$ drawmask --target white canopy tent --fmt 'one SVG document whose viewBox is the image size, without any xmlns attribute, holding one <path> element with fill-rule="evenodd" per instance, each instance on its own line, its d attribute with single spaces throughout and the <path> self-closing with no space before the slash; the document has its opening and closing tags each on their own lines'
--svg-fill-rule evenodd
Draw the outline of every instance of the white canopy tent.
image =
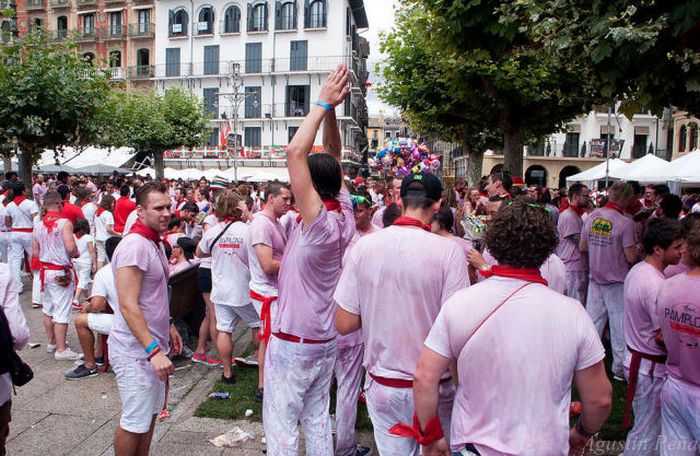
<svg viewBox="0 0 700 456">
<path fill-rule="evenodd" d="M 605 179 L 606 173 L 606 162 L 603 162 L 583 172 L 570 176 L 566 178 L 567 185 L 577 182 L 587 182 Z M 609 178 L 614 179 L 614 174 L 621 172 L 621 170 L 629 165 L 629 164 L 619 159 L 611 159 L 609 162 Z"/>
<path fill-rule="evenodd" d="M 696 150 L 671 162 L 666 170 L 666 180 L 680 182 L 684 184 L 700 184 L 700 150 Z"/>
<path fill-rule="evenodd" d="M 611 176 L 618 179 L 631 180 L 635 180 L 641 183 L 665 183 L 669 174 L 669 168 L 671 163 L 652 154 L 648 154 L 643 157 L 634 161 L 626 166 L 619 169 L 614 173 L 611 173 Z"/>
<path fill-rule="evenodd" d="M 192 168 L 180 170 L 171 168 L 164 168 L 164 174 L 166 179 L 175 179 L 194 180 L 199 179 L 203 176 L 208 180 L 212 180 L 216 177 L 223 177 L 233 182 L 236 173 L 239 181 L 252 182 L 261 182 L 277 180 L 288 183 L 289 179 L 287 168 L 277 167 L 239 167 L 235 173 L 233 167 L 226 170 L 222 170 L 214 168 L 203 170 Z M 137 171 L 137 174 L 144 177 L 148 174 L 155 178 L 155 170 L 149 167 Z"/>
</svg>

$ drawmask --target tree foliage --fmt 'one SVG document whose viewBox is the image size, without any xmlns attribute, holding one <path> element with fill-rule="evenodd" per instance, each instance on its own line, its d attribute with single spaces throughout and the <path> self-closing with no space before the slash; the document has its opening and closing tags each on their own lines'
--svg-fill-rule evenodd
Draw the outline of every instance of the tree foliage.
<svg viewBox="0 0 700 456">
<path fill-rule="evenodd" d="M 20 162 L 24 180 L 31 182 L 31 166 L 45 148 L 60 151 L 63 146 L 78 147 L 94 143 L 100 130 L 96 123 L 97 115 L 109 91 L 108 74 L 92 67 L 89 62 L 79 56 L 74 46 L 48 43 L 43 32 L 39 31 L 20 38 L 14 38 L 0 48 L 0 59 L 3 63 L 0 67 L 0 140 L 6 145 L 13 145 L 21 151 Z M 3 147 L 4 154 L 11 149 Z"/>
<path fill-rule="evenodd" d="M 202 144 L 209 132 L 208 119 L 203 103 L 192 93 L 181 89 L 173 88 L 160 95 L 155 92 L 145 93 L 134 91 L 115 91 L 110 97 L 102 114 L 108 122 L 103 141 L 111 145 L 118 145 L 130 147 L 140 151 L 147 151 L 152 154 L 157 177 L 163 178 L 163 151 L 183 146 L 194 147 Z"/>
</svg>

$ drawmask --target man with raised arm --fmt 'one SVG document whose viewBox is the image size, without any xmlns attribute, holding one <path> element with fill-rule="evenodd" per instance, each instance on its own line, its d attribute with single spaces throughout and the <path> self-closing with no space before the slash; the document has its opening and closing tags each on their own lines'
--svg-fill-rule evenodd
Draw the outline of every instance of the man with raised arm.
<svg viewBox="0 0 700 456">
<path fill-rule="evenodd" d="M 348 191 L 344 188 L 340 161 L 341 143 L 334 108 L 344 101 L 349 91 L 347 66 L 341 65 L 332 72 L 322 87 L 319 96 L 287 149 L 287 163 L 291 184 L 300 214 L 290 234 L 279 272 L 279 291 L 278 316 L 272 323 L 272 334 L 267 349 L 264 376 L 264 398 L 263 413 L 268 453 L 277 456 L 298 454 L 298 423 L 305 433 L 307 454 L 328 455 L 334 453 L 329 414 L 329 391 L 336 355 L 335 304 L 332 296 L 340 276 L 343 253 L 355 232 L 353 210 Z M 325 153 L 309 155 L 322 122 Z"/>
</svg>

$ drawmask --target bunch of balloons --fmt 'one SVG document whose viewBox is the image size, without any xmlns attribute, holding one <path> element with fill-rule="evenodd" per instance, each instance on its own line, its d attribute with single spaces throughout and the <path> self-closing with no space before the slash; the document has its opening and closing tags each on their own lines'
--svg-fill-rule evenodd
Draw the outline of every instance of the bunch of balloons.
<svg viewBox="0 0 700 456">
<path fill-rule="evenodd" d="M 404 177 L 413 172 L 435 172 L 439 170 L 441 165 L 439 156 L 431 153 L 429 148 L 424 144 L 419 144 L 415 139 L 401 138 L 388 141 L 382 151 L 377 152 L 376 157 L 367 159 L 370 169 L 375 170 L 386 176 L 392 175 Z"/>
</svg>

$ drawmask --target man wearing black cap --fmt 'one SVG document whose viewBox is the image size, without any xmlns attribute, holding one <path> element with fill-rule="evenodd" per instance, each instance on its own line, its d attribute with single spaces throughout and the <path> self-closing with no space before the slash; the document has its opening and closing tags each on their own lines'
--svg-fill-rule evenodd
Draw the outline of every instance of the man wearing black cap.
<svg viewBox="0 0 700 456">
<path fill-rule="evenodd" d="M 413 397 L 413 377 L 423 342 L 444 302 L 457 291 L 468 286 L 469 282 L 466 273 L 467 262 L 463 251 L 456 242 L 430 233 L 430 223 L 440 206 L 443 188 L 439 179 L 431 174 L 418 173 L 407 176 L 402 182 L 398 204 L 402 209 L 402 214 L 392 226 L 359 240 L 348 255 L 334 298 L 338 304 L 336 326 L 340 334 L 348 334 L 361 328 L 365 346 L 363 365 L 367 372 L 365 383 L 368 409 L 374 428 L 375 440 L 380 454 L 418 455 L 420 448 L 411 438 L 392 436 L 388 429 L 400 422 L 412 422 L 414 412 Z M 449 423 L 454 390 L 448 371 L 440 383 L 439 411 L 443 423 Z"/>
</svg>

